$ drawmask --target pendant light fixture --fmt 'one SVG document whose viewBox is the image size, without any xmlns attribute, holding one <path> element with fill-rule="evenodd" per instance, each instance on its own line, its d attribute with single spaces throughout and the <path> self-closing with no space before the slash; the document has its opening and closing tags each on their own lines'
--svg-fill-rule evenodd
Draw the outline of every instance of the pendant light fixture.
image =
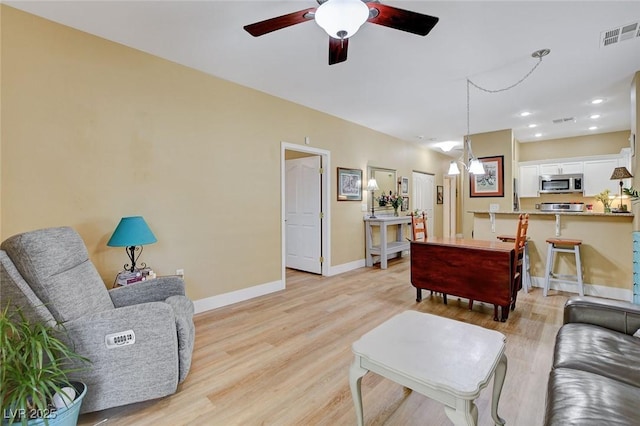
<svg viewBox="0 0 640 426">
<path fill-rule="evenodd" d="M 482 164 L 473 154 L 471 145 L 470 128 L 470 87 L 471 85 L 480 90 L 489 93 L 497 93 L 510 90 L 523 82 L 532 74 L 542 61 L 542 58 L 550 53 L 550 49 L 541 49 L 532 53 L 531 56 L 539 60 L 536 64 L 525 76 L 515 83 L 505 88 L 494 90 L 486 89 L 478 85 L 467 78 L 466 81 L 466 105 L 467 123 L 466 134 L 464 139 L 467 155 L 467 163 L 460 160 L 456 161 L 451 161 L 448 173 L 450 175 L 457 175 L 461 173 L 458 167 L 458 163 L 462 164 L 470 174 L 474 174 L 481 175 L 486 173 Z"/>
</svg>

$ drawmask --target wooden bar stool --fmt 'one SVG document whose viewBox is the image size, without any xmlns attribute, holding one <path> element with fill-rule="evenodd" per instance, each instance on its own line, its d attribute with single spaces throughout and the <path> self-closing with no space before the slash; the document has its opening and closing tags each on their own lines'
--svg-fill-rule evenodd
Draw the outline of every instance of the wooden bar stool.
<svg viewBox="0 0 640 426">
<path fill-rule="evenodd" d="M 528 242 L 529 238 L 526 239 L 524 250 L 524 254 L 522 262 L 523 277 L 522 282 L 523 289 L 528 293 L 532 288 L 532 284 L 530 270 L 529 261 Z M 502 242 L 515 243 L 516 237 L 513 235 L 498 235 L 497 239 L 501 240 Z"/>
<path fill-rule="evenodd" d="M 559 238 L 548 238 L 546 241 L 548 246 L 547 261 L 545 275 L 545 284 L 543 293 L 546 298 L 551 281 L 559 281 L 573 284 L 577 284 L 580 296 L 584 296 L 582 268 L 580 254 L 580 247 L 583 240 Z M 559 252 L 574 253 L 576 266 L 576 275 L 559 275 L 553 273 L 554 254 Z"/>
</svg>

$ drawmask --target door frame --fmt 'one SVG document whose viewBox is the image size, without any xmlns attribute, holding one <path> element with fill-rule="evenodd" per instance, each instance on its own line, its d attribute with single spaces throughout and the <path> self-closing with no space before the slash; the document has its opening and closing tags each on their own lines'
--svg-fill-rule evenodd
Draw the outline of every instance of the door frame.
<svg viewBox="0 0 640 426">
<path fill-rule="evenodd" d="M 318 155 L 321 157 L 321 165 L 323 169 L 321 176 L 321 209 L 324 214 L 321 224 L 321 255 L 323 258 L 321 269 L 321 276 L 328 276 L 329 272 L 331 256 L 330 223 L 330 200 L 329 196 L 330 192 L 330 151 L 312 147 L 285 142 L 281 142 L 281 279 L 286 289 L 286 209 L 285 205 L 286 187 L 285 174 L 286 174 L 285 151 L 295 151 Z"/>
</svg>

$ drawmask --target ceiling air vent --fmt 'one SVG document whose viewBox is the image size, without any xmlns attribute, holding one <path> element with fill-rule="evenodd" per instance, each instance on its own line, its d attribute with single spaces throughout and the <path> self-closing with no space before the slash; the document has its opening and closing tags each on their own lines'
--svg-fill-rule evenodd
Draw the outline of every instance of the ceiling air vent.
<svg viewBox="0 0 640 426">
<path fill-rule="evenodd" d="M 553 123 L 556 124 L 561 124 L 567 122 L 574 122 L 577 120 L 573 117 L 569 117 L 565 118 L 561 118 L 552 120 Z"/>
<path fill-rule="evenodd" d="M 600 46 L 603 47 L 609 46 L 627 40 L 636 39 L 640 38 L 640 26 L 639 22 L 635 22 L 629 24 L 618 27 L 605 31 L 601 32 L 600 39 Z"/>
</svg>

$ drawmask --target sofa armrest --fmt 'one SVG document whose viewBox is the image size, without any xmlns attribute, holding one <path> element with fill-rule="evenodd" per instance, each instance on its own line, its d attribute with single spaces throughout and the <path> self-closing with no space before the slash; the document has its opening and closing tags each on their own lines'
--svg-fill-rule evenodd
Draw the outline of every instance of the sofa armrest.
<svg viewBox="0 0 640 426">
<path fill-rule="evenodd" d="M 180 295 L 185 296 L 185 291 L 184 280 L 177 276 L 166 276 L 144 281 L 138 283 L 109 290 L 109 294 L 113 303 L 116 308 L 150 302 L 156 302 L 163 301 L 172 296 Z"/>
<path fill-rule="evenodd" d="M 630 335 L 634 334 L 640 327 L 640 306 L 627 302 L 585 296 L 581 297 L 572 297 L 566 303 L 564 309 L 564 323 L 584 323 L 596 325 Z"/>
</svg>

